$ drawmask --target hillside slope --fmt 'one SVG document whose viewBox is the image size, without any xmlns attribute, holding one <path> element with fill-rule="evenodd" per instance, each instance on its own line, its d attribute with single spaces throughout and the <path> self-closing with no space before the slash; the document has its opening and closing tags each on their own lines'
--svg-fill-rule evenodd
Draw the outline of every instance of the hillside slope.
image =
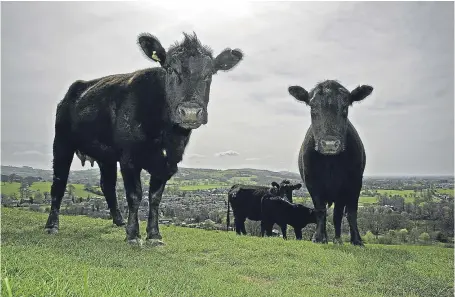
<svg viewBox="0 0 455 297">
<path fill-rule="evenodd" d="M 279 238 L 259 238 L 248 236 L 236 236 L 233 232 L 209 231 L 176 227 L 161 227 L 166 246 L 162 247 L 130 247 L 124 241 L 124 229 L 112 227 L 110 221 L 83 217 L 60 216 L 61 230 L 57 236 L 45 235 L 43 228 L 47 215 L 18 209 L 2 208 L 1 248 L 2 254 L 2 296 L 8 296 L 4 278 L 7 277 L 13 296 L 231 296 L 453 296 L 453 249 L 436 247 L 367 245 L 365 249 L 351 246 L 317 245 L 307 241 L 283 240 Z M 145 235 L 145 224 L 141 221 L 141 233 Z"/>
</svg>

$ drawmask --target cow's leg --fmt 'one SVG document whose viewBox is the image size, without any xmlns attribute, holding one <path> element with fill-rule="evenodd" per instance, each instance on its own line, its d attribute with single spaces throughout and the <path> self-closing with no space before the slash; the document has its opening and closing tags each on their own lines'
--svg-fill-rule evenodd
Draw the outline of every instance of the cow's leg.
<svg viewBox="0 0 455 297">
<path fill-rule="evenodd" d="M 364 246 L 364 245 L 360 236 L 360 235 L 357 224 L 357 213 L 358 205 L 359 204 L 355 203 L 353 204 L 349 204 L 346 206 L 347 210 L 347 219 L 349 223 L 350 229 L 351 240 L 351 244 L 359 246 Z"/>
<path fill-rule="evenodd" d="M 119 209 L 116 194 L 117 168 L 116 161 L 111 163 L 102 162 L 98 162 L 100 169 L 100 186 L 104 195 L 112 217 L 114 224 L 118 226 L 124 226 L 125 224 L 121 213 Z"/>
<path fill-rule="evenodd" d="M 270 237 L 273 236 L 273 229 L 274 223 L 266 223 L 265 225 L 266 235 Z"/>
<path fill-rule="evenodd" d="M 124 184 L 128 206 L 128 219 L 126 227 L 126 239 L 128 243 L 135 244 L 141 244 L 141 238 L 139 230 L 138 211 L 142 197 L 142 190 L 140 176 L 141 169 L 134 167 L 131 163 L 127 162 L 121 162 L 121 171 L 124 183 Z"/>
<path fill-rule="evenodd" d="M 343 215 L 344 207 L 344 205 L 340 203 L 335 203 L 334 208 L 333 219 L 335 231 L 335 236 L 334 241 L 333 239 L 334 244 L 342 244 L 341 233 L 341 227 Z"/>
<path fill-rule="evenodd" d="M 285 224 L 281 226 L 280 225 L 283 237 L 284 240 L 287 240 L 287 225 Z"/>
<path fill-rule="evenodd" d="M 241 235 L 242 230 L 243 232 L 243 227 L 245 222 L 245 218 L 244 217 L 236 216 L 234 214 L 234 218 L 235 230 L 237 235 Z"/>
<path fill-rule="evenodd" d="M 327 211 L 326 206 L 325 204 L 316 202 L 313 200 L 314 205 L 315 203 L 315 208 L 316 218 L 317 224 L 315 233 L 313 235 L 312 241 L 315 243 L 327 243 L 326 224 L 326 217 Z M 321 199 L 315 199 L 317 201 Z"/>
<path fill-rule="evenodd" d="M 241 231 L 243 235 L 245 235 L 248 233 L 246 231 L 245 220 L 244 220 L 241 225 Z"/>
<path fill-rule="evenodd" d="M 167 182 L 156 178 L 152 177 L 150 178 L 149 199 L 149 213 L 147 227 L 147 242 L 152 245 L 164 245 L 163 241 L 161 241 L 162 237 L 159 231 L 158 221 L 158 217 L 159 205 L 161 201 L 163 192 L 165 188 L 166 183 Z"/>
<path fill-rule="evenodd" d="M 294 231 L 296 239 L 297 240 L 302 240 L 302 228 L 298 227 L 294 227 Z"/>
<path fill-rule="evenodd" d="M 266 230 L 264 221 L 262 219 L 261 222 L 261 237 L 264 237 L 265 233 Z"/>
<path fill-rule="evenodd" d="M 64 133 L 64 131 L 59 131 L 56 126 L 56 133 L 53 144 L 53 182 L 51 188 L 51 209 L 44 229 L 50 234 L 57 233 L 59 228 L 59 214 L 61 203 L 66 187 L 69 173 L 75 150 L 74 149 Z"/>
</svg>

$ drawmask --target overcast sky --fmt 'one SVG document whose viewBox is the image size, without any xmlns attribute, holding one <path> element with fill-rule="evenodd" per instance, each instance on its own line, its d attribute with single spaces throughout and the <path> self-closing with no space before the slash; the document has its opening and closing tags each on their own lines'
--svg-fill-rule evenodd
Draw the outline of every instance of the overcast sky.
<svg viewBox="0 0 455 297">
<path fill-rule="evenodd" d="M 213 78 L 208 113 L 208 124 L 194 131 L 181 165 L 189 167 L 204 167 L 221 169 L 245 167 L 298 172 L 297 155 L 310 121 L 309 108 L 288 95 L 288 85 L 300 85 L 308 90 L 323 79 L 336 79 L 351 90 L 361 83 L 374 86 L 373 94 L 350 109 L 350 118 L 363 140 L 367 156 L 366 175 L 407 174 L 454 174 L 454 2 L 252 2 L 248 3 L 228 2 L 203 5 L 153 1 L 157 4 L 139 2 L 1 2 L 1 165 L 27 165 L 51 170 L 52 146 L 56 105 L 62 99 L 70 84 L 79 79 L 91 79 L 115 73 L 123 73 L 158 65 L 144 58 L 136 42 L 138 33 L 149 32 L 157 36 L 165 47 L 182 38 L 182 32 L 195 31 L 203 43 L 212 47 L 217 54 L 226 47 L 243 49 L 245 59 L 230 72 L 220 72 Z M 81 169 L 79 160 L 75 158 L 71 169 Z"/>
</svg>

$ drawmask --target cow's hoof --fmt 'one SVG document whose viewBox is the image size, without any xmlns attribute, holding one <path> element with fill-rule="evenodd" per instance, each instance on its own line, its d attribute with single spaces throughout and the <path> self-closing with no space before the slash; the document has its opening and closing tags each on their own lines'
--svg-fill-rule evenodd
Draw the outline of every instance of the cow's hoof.
<svg viewBox="0 0 455 297">
<path fill-rule="evenodd" d="M 143 243 L 142 240 L 143 239 L 137 238 L 133 239 L 128 239 L 127 242 L 129 245 L 136 246 L 142 246 Z"/>
<path fill-rule="evenodd" d="M 341 238 L 334 238 L 333 241 L 333 243 L 339 245 L 343 245 L 343 242 Z"/>
<path fill-rule="evenodd" d="M 322 237 L 321 239 L 321 237 L 313 236 L 313 239 L 311 241 L 315 243 L 318 243 L 327 244 L 327 239 L 326 237 Z"/>
<path fill-rule="evenodd" d="M 118 227 L 126 226 L 125 225 L 125 223 L 123 219 L 119 219 L 121 220 L 113 220 L 113 224 Z"/>
<path fill-rule="evenodd" d="M 45 232 L 47 232 L 49 234 L 57 234 L 58 232 L 58 228 L 53 227 L 51 228 L 45 228 Z"/>
<path fill-rule="evenodd" d="M 164 246 L 165 244 L 162 240 L 158 239 L 147 239 L 146 241 L 146 245 L 151 247 L 160 246 Z"/>
<path fill-rule="evenodd" d="M 351 241 L 351 244 L 355 246 L 364 247 L 365 247 L 362 241 L 358 240 L 354 241 Z"/>
<path fill-rule="evenodd" d="M 161 234 L 159 233 L 154 233 L 156 234 L 152 234 L 147 236 L 147 240 L 153 240 L 151 239 L 157 240 L 161 240 L 162 238 Z"/>
<path fill-rule="evenodd" d="M 122 216 L 120 211 L 118 210 L 111 212 L 112 219 L 114 224 L 119 227 L 124 226 L 125 224 L 125 222 Z"/>
</svg>

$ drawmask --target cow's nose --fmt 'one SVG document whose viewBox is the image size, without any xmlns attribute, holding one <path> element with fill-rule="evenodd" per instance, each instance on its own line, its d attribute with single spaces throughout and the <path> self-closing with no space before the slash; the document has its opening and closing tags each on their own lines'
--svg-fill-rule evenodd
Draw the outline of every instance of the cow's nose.
<svg viewBox="0 0 455 297">
<path fill-rule="evenodd" d="M 323 151 L 329 153 L 334 153 L 338 152 L 341 146 L 341 141 L 339 140 L 332 140 L 322 139 L 320 143 Z"/>
<path fill-rule="evenodd" d="M 202 122 L 203 118 L 203 108 L 199 107 L 191 107 L 179 106 L 177 110 L 180 118 L 182 122 L 194 122 L 194 123 L 198 122 L 198 123 Z"/>
<path fill-rule="evenodd" d="M 341 142 L 338 140 L 322 140 L 321 143 L 323 147 L 330 148 L 338 148 L 340 146 Z"/>
</svg>

